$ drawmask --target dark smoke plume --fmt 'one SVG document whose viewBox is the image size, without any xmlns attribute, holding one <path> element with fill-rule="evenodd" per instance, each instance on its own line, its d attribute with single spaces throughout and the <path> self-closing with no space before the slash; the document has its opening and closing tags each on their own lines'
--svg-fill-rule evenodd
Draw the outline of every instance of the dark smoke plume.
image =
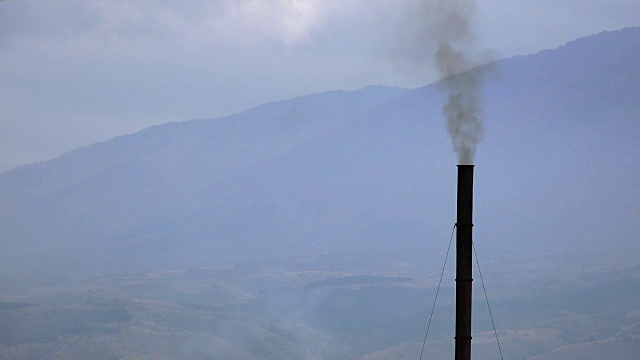
<svg viewBox="0 0 640 360">
<path fill-rule="evenodd" d="M 448 98 L 443 110 L 447 123 L 447 128 L 452 140 L 453 147 L 457 154 L 459 164 L 473 164 L 476 148 L 482 137 L 483 129 L 481 119 L 483 110 L 481 100 L 483 80 L 483 71 L 476 67 L 482 63 L 474 59 L 477 50 L 475 44 L 476 38 L 472 28 L 472 22 L 476 13 L 476 0 L 406 0 L 409 4 L 403 17 L 403 32 L 405 36 L 402 52 L 410 56 L 412 61 L 429 62 L 433 61 L 440 75 L 443 79 L 440 83 L 440 89 L 446 92 Z"/>
<path fill-rule="evenodd" d="M 451 137 L 453 147 L 457 155 L 459 164 L 473 164 L 477 145 L 482 138 L 483 128 L 481 120 L 482 112 L 481 92 L 482 88 L 482 74 L 478 69 L 466 71 L 471 65 L 463 53 L 453 48 L 447 43 L 441 43 L 436 53 L 436 64 L 438 69 L 445 77 L 440 87 L 448 93 L 448 98 L 443 110 L 447 123 L 447 129 Z"/>
</svg>

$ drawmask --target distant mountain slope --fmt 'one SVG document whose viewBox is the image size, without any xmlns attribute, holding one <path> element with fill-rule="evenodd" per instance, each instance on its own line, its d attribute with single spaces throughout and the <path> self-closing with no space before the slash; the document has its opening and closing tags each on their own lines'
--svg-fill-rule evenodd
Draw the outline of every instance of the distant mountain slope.
<svg viewBox="0 0 640 360">
<path fill-rule="evenodd" d="M 20 274 L 81 272 L 91 274 L 159 269 L 171 266 L 229 262 L 326 253 L 360 252 L 428 257 L 431 252 L 439 252 L 454 220 L 455 192 L 455 161 L 441 115 L 443 96 L 434 84 L 413 91 L 372 86 L 358 91 L 324 93 L 261 106 L 227 118 L 166 124 L 71 152 L 51 161 L 23 167 L 0 175 L 0 252 L 3 274 L 13 280 Z M 554 252 L 585 246 L 613 250 L 625 245 L 638 246 L 634 226 L 640 222 L 640 87 L 640 28 L 631 28 L 582 38 L 556 50 L 499 61 L 489 73 L 486 91 L 486 136 L 478 151 L 476 175 L 476 240 L 480 249 L 498 256 L 517 251 Z"/>
<path fill-rule="evenodd" d="M 567 346 L 539 355 L 528 358 L 531 360 L 558 360 L 571 358 L 576 359 L 601 359 L 611 357 L 618 359 L 634 359 L 640 351 L 640 343 L 637 338 L 633 337 L 623 339 L 612 339 L 592 342 L 583 344 L 571 345 Z"/>
</svg>

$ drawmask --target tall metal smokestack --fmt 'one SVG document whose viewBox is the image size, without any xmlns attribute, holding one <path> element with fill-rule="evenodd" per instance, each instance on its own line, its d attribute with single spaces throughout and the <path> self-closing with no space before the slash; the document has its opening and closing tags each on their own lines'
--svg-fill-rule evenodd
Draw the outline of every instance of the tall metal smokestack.
<svg viewBox="0 0 640 360">
<path fill-rule="evenodd" d="M 456 313 L 455 348 L 455 360 L 471 360 L 471 325 L 472 303 L 472 230 L 473 224 L 472 220 L 473 200 L 473 181 L 474 165 L 458 165 L 457 215 L 456 232 Z"/>
</svg>

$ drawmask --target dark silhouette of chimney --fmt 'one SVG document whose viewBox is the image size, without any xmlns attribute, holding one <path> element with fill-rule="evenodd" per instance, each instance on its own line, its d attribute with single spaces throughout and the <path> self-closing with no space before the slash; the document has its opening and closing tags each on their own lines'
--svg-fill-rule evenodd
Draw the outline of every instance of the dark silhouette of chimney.
<svg viewBox="0 0 640 360">
<path fill-rule="evenodd" d="M 474 165 L 458 165 L 457 215 L 456 230 L 456 318 L 455 341 L 455 360 L 471 360 L 471 325 L 472 303 L 472 253 L 473 249 L 472 238 L 473 182 Z"/>
</svg>

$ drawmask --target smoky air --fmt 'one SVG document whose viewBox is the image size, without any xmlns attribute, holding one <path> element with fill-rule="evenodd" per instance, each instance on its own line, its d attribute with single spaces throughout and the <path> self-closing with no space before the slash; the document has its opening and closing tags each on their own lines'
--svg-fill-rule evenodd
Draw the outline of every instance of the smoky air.
<svg viewBox="0 0 640 360">
<path fill-rule="evenodd" d="M 478 36 L 475 31 L 477 11 L 477 2 L 468 0 L 456 1 L 418 0 L 408 2 L 409 6 L 403 18 L 405 27 L 399 32 L 401 47 L 398 53 L 414 63 L 433 64 L 440 78 L 439 89 L 448 97 L 442 108 L 442 114 L 445 119 L 448 133 L 459 164 L 473 164 L 477 147 L 483 136 L 482 118 L 483 114 L 482 93 L 486 68 L 477 67 L 496 54 L 488 55 L 490 51 L 478 47 Z"/>
</svg>

